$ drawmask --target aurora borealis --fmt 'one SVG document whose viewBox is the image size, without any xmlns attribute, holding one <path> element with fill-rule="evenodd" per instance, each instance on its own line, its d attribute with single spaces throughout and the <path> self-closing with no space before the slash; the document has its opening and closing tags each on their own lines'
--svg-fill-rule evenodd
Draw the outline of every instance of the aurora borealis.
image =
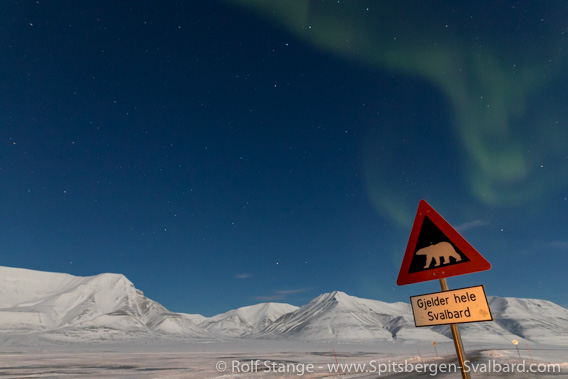
<svg viewBox="0 0 568 379">
<path fill-rule="evenodd" d="M 123 273 L 151 298 L 178 312 L 213 314 L 262 301 L 280 301 L 300 305 L 320 293 L 341 290 L 355 296 L 391 301 L 408 301 L 408 296 L 439 289 L 435 282 L 397 288 L 395 282 L 419 199 L 425 199 L 493 264 L 492 271 L 450 279 L 450 287 L 484 284 L 488 295 L 545 298 L 566 306 L 566 291 L 556 284 L 568 260 L 568 93 L 568 6 L 563 2 L 456 2 L 228 0 L 204 2 L 112 2 L 51 4 L 2 2 L 0 72 L 0 190 L 3 218 L 0 224 L 0 265 L 84 275 L 113 272 Z"/>
</svg>

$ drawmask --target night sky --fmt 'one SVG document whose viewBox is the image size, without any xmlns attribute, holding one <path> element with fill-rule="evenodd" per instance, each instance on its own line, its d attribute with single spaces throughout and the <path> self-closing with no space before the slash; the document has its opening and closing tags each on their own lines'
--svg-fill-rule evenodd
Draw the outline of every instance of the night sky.
<svg viewBox="0 0 568 379">
<path fill-rule="evenodd" d="M 425 199 L 494 266 L 490 271 L 448 279 L 450 288 L 484 284 L 488 295 L 542 298 L 567 306 L 568 228 L 568 7 L 564 1 L 447 2 L 234 0 L 230 1 L 5 1 L 0 2 L 0 265 L 86 276 L 107 272 L 122 273 L 149 297 L 173 311 L 209 315 L 265 301 L 285 302 L 301 306 L 319 294 L 339 289 L 355 296 L 393 302 L 440 289 L 436 281 L 397 287 L 396 280 L 420 198 Z"/>
</svg>

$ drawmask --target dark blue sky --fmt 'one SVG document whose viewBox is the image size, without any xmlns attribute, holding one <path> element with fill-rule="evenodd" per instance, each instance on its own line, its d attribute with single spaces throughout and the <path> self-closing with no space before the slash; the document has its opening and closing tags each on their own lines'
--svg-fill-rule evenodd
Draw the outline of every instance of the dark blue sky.
<svg viewBox="0 0 568 379">
<path fill-rule="evenodd" d="M 477 7 L 441 2 L 427 7 L 419 2 L 304 2 L 235 0 L 230 2 L 92 1 L 58 3 L 4 1 L 0 6 L 0 265 L 84 275 L 112 272 L 123 273 L 150 297 L 175 311 L 208 315 L 267 300 L 302 305 L 320 293 L 339 289 L 356 296 L 391 301 L 409 301 L 407 296 L 439 290 L 438 282 L 396 287 L 396 280 L 419 199 L 425 199 L 453 225 L 494 265 L 492 271 L 449 279 L 450 287 L 484 284 L 489 295 L 545 298 L 568 305 L 564 283 L 568 249 L 568 78 L 563 69 L 567 64 L 568 32 L 565 3 L 481 2 Z"/>
</svg>

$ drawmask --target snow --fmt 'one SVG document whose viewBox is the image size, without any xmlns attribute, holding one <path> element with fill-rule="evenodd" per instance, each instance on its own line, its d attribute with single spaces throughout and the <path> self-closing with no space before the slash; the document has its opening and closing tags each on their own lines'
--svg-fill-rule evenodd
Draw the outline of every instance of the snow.
<svg viewBox="0 0 568 379">
<path fill-rule="evenodd" d="M 197 325 L 192 319 L 169 311 L 159 304 L 147 298 L 123 275 L 115 274 L 104 274 L 88 277 L 77 277 L 66 274 L 42 272 L 15 268 L 0 267 L 0 333 L 8 335 L 42 333 L 40 338 L 50 340 L 67 340 L 88 341 L 166 335 L 213 339 L 211 334 Z"/>
<path fill-rule="evenodd" d="M 299 308 L 290 304 L 276 303 L 262 303 L 254 305 L 240 308 L 202 320 L 199 325 L 216 335 L 238 337 L 257 332 L 265 328 L 281 316 Z"/>
<path fill-rule="evenodd" d="M 0 267 L 0 333 L 3 337 L 1 344 L 16 344 L 34 341 L 59 343 L 133 340 L 133 339 L 201 341 L 229 341 L 235 339 L 304 341 L 334 343 L 412 343 L 434 341 L 443 342 L 452 340 L 448 326 L 416 328 L 409 303 L 391 303 L 354 297 L 340 291 L 322 294 L 300 308 L 289 304 L 263 303 L 244 307 L 211 317 L 171 312 L 158 303 L 147 298 L 125 276 L 118 274 L 106 274 L 84 277 L 14 268 Z M 490 297 L 489 302 L 495 321 L 459 325 L 464 340 L 480 343 L 509 344 L 514 338 L 522 344 L 535 343 L 558 345 L 568 345 L 568 310 L 546 300 Z"/>
<path fill-rule="evenodd" d="M 338 363 L 376 365 L 394 363 L 433 364 L 456 363 L 455 353 L 448 325 L 415 328 L 410 305 L 358 298 L 339 291 L 323 294 L 300 308 L 289 304 L 265 303 L 240 308 L 209 318 L 199 315 L 172 312 L 146 297 L 123 275 L 107 274 L 85 277 L 4 267 L 0 269 L 0 377 L 85 377 L 146 378 L 164 377 L 179 378 L 230 377 L 299 377 L 288 370 L 314 366 L 314 372 L 304 373 L 305 377 L 333 377 L 328 364 Z M 564 375 L 568 370 L 567 350 L 568 310 L 546 300 L 490 297 L 489 302 L 495 322 L 460 324 L 467 358 L 478 364 L 557 363 Z M 343 373 L 346 378 L 377 377 L 376 373 L 368 371 Z M 259 361 L 260 370 L 245 372 L 246 364 Z M 269 372 L 262 362 L 272 362 L 272 367 L 289 371 Z M 393 377 L 416 377 L 415 373 L 394 373 Z M 490 378 L 496 375 L 490 373 L 476 373 L 475 377 Z M 456 377 L 457 373 L 439 373 L 436 377 Z M 219 361 L 228 366 L 225 370 L 218 370 Z M 539 374 L 538 377 L 557 377 L 558 374 Z M 519 340 L 519 350 L 510 342 L 514 339 Z M 525 374 L 507 376 L 514 377 L 529 377 Z M 435 351 L 432 345 L 433 341 L 438 343 Z"/>
<path fill-rule="evenodd" d="M 409 304 L 401 303 L 390 304 L 378 301 L 362 299 L 348 295 L 343 292 L 336 291 L 331 293 L 320 295 L 308 304 L 291 313 L 285 315 L 261 332 L 261 336 L 268 338 L 288 338 L 311 341 L 370 341 L 374 340 L 393 341 L 400 324 L 410 323 L 411 317 Z"/>
<path fill-rule="evenodd" d="M 437 344 L 437 355 L 432 346 L 424 343 L 375 345 L 363 344 L 336 344 L 281 341 L 236 340 L 231 342 L 213 343 L 142 344 L 136 343 L 104 345 L 83 345 L 80 349 L 58 346 L 43 349 L 35 347 L 15 350 L 0 349 L 4 364 L 0 364 L 0 376 L 12 378 L 32 377 L 37 378 L 70 377 L 109 378 L 275 378 L 321 377 L 326 378 L 339 377 L 333 367 L 336 361 L 343 366 L 341 378 L 364 378 L 391 377 L 400 378 L 433 377 L 430 373 L 409 372 L 410 368 L 415 369 L 428 365 L 430 371 L 450 365 L 457 366 L 457 359 L 451 342 Z M 527 368 L 531 364 L 556 364 L 550 369 L 561 369 L 560 375 L 568 373 L 567 350 L 539 345 L 530 355 L 526 349 L 522 350 L 519 357 L 513 348 L 490 348 L 466 349 L 466 357 L 470 362 L 469 367 L 495 364 L 512 366 L 524 363 Z M 491 372 L 472 372 L 473 378 L 493 378 L 497 376 L 516 377 L 558 378 L 558 373 L 541 373 L 537 375 L 524 373 L 495 374 Z M 376 368 L 382 365 L 385 370 L 390 364 L 407 365 L 406 372 L 376 374 Z M 434 377 L 455 378 L 460 376 L 459 372 L 439 373 Z M 266 367 L 281 368 L 282 372 L 267 372 Z M 305 371 L 304 375 L 299 375 L 299 371 L 311 368 L 311 372 Z M 356 372 L 354 364 L 364 368 Z"/>
<path fill-rule="evenodd" d="M 524 340 L 542 343 L 557 344 L 568 345 L 568 309 L 559 306 L 549 301 L 543 300 L 511 298 L 490 297 L 489 305 L 494 314 L 495 322 L 508 331 L 518 337 L 517 340 Z"/>
<path fill-rule="evenodd" d="M 200 314 L 193 314 L 181 313 L 177 313 L 179 314 L 195 323 L 196 324 L 198 324 L 208 318 Z"/>
</svg>

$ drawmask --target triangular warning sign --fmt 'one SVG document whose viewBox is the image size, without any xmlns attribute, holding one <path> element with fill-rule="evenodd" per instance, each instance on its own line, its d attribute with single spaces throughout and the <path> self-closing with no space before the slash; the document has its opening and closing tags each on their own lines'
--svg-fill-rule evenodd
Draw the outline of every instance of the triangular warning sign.
<svg viewBox="0 0 568 379">
<path fill-rule="evenodd" d="M 421 200 L 419 205 L 397 281 L 397 285 L 404 285 L 487 270 L 491 268 L 490 263 L 472 246 L 438 213 L 426 202 L 426 201 Z"/>
</svg>

